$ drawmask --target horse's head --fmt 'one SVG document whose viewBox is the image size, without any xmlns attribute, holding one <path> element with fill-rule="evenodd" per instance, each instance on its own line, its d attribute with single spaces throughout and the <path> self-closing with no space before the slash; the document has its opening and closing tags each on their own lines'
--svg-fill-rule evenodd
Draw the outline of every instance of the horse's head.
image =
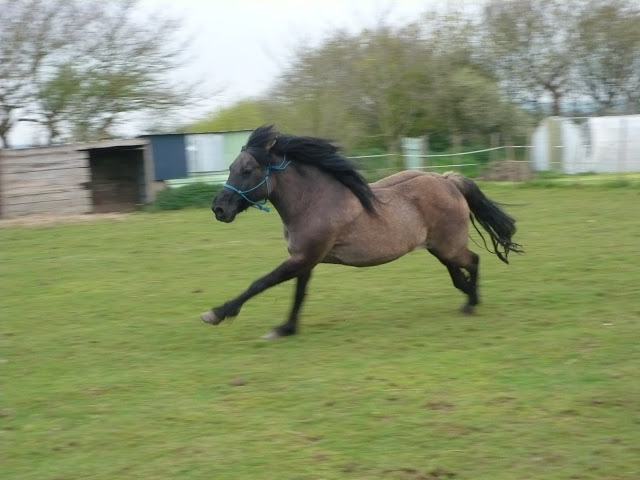
<svg viewBox="0 0 640 480">
<path fill-rule="evenodd" d="M 239 155 L 230 166 L 230 173 L 226 183 L 220 193 L 214 197 L 211 207 L 218 221 L 229 223 L 233 221 L 237 214 L 252 206 L 269 211 L 262 205 L 271 192 L 269 181 L 269 176 L 271 156 L 269 152 L 276 139 L 262 147 L 244 147 Z"/>
</svg>

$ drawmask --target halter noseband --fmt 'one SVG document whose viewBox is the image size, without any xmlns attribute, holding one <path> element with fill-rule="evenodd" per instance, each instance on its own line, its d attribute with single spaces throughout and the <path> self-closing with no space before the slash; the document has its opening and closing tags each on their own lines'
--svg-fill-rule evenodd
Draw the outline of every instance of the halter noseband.
<svg viewBox="0 0 640 480">
<path fill-rule="evenodd" d="M 284 170 L 292 161 L 286 161 L 286 155 L 285 153 L 282 163 L 278 165 L 267 164 L 265 176 L 261 182 L 249 189 L 242 191 L 227 183 L 222 186 L 240 195 L 255 208 L 268 213 L 270 212 L 270 208 L 265 206 L 269 195 L 269 177 L 271 170 Z M 250 200 L 245 194 L 253 191 L 266 183 L 267 194 L 262 201 L 263 202 Z M 244 152 L 245 147 L 241 148 Z"/>
</svg>

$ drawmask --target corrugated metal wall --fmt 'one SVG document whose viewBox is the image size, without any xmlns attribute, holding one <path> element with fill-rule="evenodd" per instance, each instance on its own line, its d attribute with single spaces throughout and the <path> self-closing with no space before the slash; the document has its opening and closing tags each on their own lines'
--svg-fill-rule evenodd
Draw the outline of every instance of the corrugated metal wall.
<svg viewBox="0 0 640 480">
<path fill-rule="evenodd" d="M 226 171 L 230 165 L 240 152 L 242 147 L 246 142 L 251 132 L 249 131 L 234 131 L 232 132 L 208 133 L 190 134 L 186 136 L 187 166 L 189 174 L 194 173 L 217 172 Z"/>
<path fill-rule="evenodd" d="M 208 133 L 153 135 L 149 136 L 152 148 L 153 161 L 155 168 L 155 179 L 170 181 L 170 185 L 176 184 L 189 183 L 187 178 L 198 177 L 215 172 L 226 172 L 233 161 L 238 155 L 252 132 L 248 131 L 216 132 Z"/>
<path fill-rule="evenodd" d="M 235 132 L 229 132 L 225 133 L 224 152 L 224 159 L 225 165 L 224 170 L 226 170 L 239 154 L 242 148 L 246 143 L 252 131 L 237 131 Z"/>
<path fill-rule="evenodd" d="M 225 140 L 223 134 L 192 134 L 186 136 L 185 140 L 186 146 L 187 168 L 189 174 L 220 171 L 226 169 L 224 155 L 224 146 Z"/>
<path fill-rule="evenodd" d="M 224 183 L 228 175 L 228 169 L 230 165 L 240 153 L 242 147 L 252 132 L 248 131 L 242 131 L 203 133 L 180 135 L 184 140 L 185 148 L 185 175 L 172 177 L 158 178 L 163 180 L 171 187 L 177 187 L 197 182 L 212 183 Z M 161 158 L 160 161 L 163 165 L 162 175 L 167 175 L 166 162 L 171 161 L 178 161 L 179 155 L 173 154 L 172 158 Z M 153 152 L 157 173 L 158 165 L 158 159 L 155 146 Z M 152 145 L 156 144 L 158 138 L 163 136 L 151 136 Z M 165 145 L 163 140 L 160 145 Z"/>
</svg>

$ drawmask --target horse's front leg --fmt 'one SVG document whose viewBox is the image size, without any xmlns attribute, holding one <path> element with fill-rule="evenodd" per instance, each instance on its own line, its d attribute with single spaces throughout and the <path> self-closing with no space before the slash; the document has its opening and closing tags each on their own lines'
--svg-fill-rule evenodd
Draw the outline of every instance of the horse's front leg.
<svg viewBox="0 0 640 480">
<path fill-rule="evenodd" d="M 201 319 L 206 323 L 217 325 L 226 318 L 237 316 L 244 303 L 254 296 L 273 286 L 296 277 L 307 275 L 308 276 L 315 263 L 304 257 L 294 257 L 292 256 L 271 272 L 255 281 L 250 286 L 250 287 L 237 297 L 221 305 L 201 314 Z"/>
<path fill-rule="evenodd" d="M 270 332 L 262 336 L 263 339 L 269 339 L 292 335 L 296 333 L 297 329 L 298 315 L 306 293 L 306 288 L 311 275 L 311 271 L 310 269 L 297 277 L 294 301 L 289 317 L 286 322 L 276 327 Z"/>
</svg>

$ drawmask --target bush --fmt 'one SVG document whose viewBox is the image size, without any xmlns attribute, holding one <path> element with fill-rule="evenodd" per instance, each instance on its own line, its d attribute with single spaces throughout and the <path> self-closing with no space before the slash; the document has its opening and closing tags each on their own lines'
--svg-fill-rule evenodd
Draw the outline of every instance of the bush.
<svg viewBox="0 0 640 480">
<path fill-rule="evenodd" d="M 154 202 L 148 206 L 148 211 L 177 210 L 191 207 L 198 208 L 202 208 L 209 207 L 213 198 L 221 189 L 223 185 L 212 185 L 204 183 L 194 183 L 185 186 L 174 188 L 168 188 L 158 193 Z"/>
</svg>

